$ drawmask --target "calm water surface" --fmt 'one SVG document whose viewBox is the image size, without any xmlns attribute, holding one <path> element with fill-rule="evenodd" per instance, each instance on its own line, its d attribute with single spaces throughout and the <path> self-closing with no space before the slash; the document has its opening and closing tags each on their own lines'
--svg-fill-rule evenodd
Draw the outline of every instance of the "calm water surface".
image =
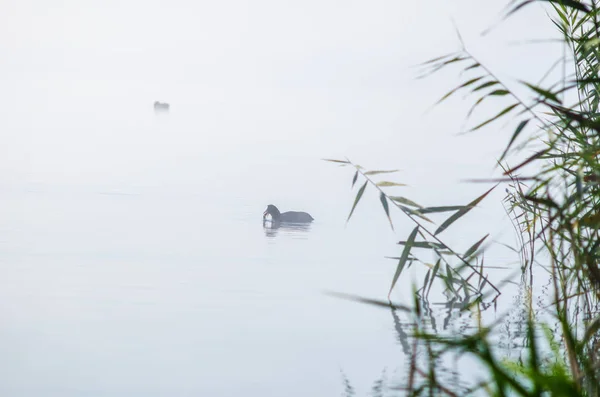
<svg viewBox="0 0 600 397">
<path fill-rule="evenodd" d="M 222 3 L 121 1 L 90 4 L 65 0 L 62 8 L 31 0 L 12 4 L 1 22 L 0 109 L 0 395 L 9 397 L 170 396 L 334 396 L 345 391 L 345 378 L 358 395 L 366 395 L 383 373 L 391 385 L 401 382 L 406 372 L 411 321 L 401 314 L 327 296 L 323 291 L 337 291 L 385 300 L 396 264 L 384 256 L 399 256 L 397 241 L 406 239 L 414 225 L 394 213 L 395 232 L 391 231 L 375 194 L 368 189 L 350 224 L 345 221 L 354 197 L 349 189 L 352 173 L 320 159 L 347 156 L 369 168 L 401 168 L 395 180 L 411 185 L 396 191 L 427 206 L 466 204 L 489 186 L 457 183 L 460 178 L 494 177 L 494 159 L 508 136 L 489 133 L 456 138 L 465 114 L 451 105 L 423 114 L 456 77 L 415 82 L 412 66 L 457 46 L 448 13 L 433 13 L 429 4 L 389 2 L 366 3 L 304 2 L 294 10 L 276 1 Z M 443 236 L 446 242 L 463 251 L 489 231 L 495 241 L 516 242 L 501 205 L 503 191 L 499 189 Z M 518 354 L 521 342 L 519 309 L 522 293 L 510 283 L 501 298 L 483 314 L 486 323 L 510 313 L 497 345 L 507 354 Z M 437 332 L 466 332 L 474 325 L 474 314 L 448 306 L 434 286 L 426 321 Z M 309 211 L 316 220 L 308 229 L 264 230 L 260 216 L 269 203 L 285 210 Z M 395 301 L 411 303 L 411 283 L 423 280 L 425 270 L 415 265 L 402 276 L 392 296 Z M 517 267 L 515 254 L 492 245 L 487 263 L 509 267 L 489 273 L 500 280 Z M 549 51 L 518 47 L 508 59 L 536 59 L 531 71 L 545 70 Z M 482 22 L 482 27 L 467 25 L 476 35 L 498 17 L 471 18 L 471 12 L 486 13 L 489 6 L 474 2 L 454 15 Z M 447 376 L 478 372 L 472 361 L 445 362 Z M 155 115 L 151 107 L 155 100 L 171 102 L 171 113 Z M 525 73 L 521 64 L 497 61 L 498 69 Z M 486 45 L 480 53 L 497 56 L 497 45 Z"/>
<path fill-rule="evenodd" d="M 217 192 L 176 193 L 169 191 L 113 193 L 36 187 L 28 190 L 4 190 L 2 204 L 6 210 L 2 230 L 0 307 L 3 316 L 0 345 L 4 357 L 0 387 L 5 395 L 23 396 L 46 395 L 68 396 L 89 395 L 274 395 L 337 394 L 340 389 L 340 368 L 357 379 L 375 377 L 388 357 L 392 364 L 397 353 L 389 313 L 323 297 L 320 290 L 338 288 L 356 292 L 377 291 L 391 268 L 367 236 L 345 229 L 342 218 L 337 219 L 316 205 L 310 208 L 317 220 L 308 230 L 264 230 L 261 222 L 262 200 L 257 190 L 249 200 Z"/>
<path fill-rule="evenodd" d="M 247 150 L 216 148 L 222 151 L 197 161 L 198 177 L 161 185 L 37 183 L 5 184 L 1 193 L 2 221 L 0 232 L 0 312 L 3 319 L 0 328 L 0 389 L 5 396 L 44 396 L 298 395 L 340 395 L 345 375 L 359 394 L 365 394 L 385 368 L 388 380 L 402 380 L 408 355 L 410 321 L 399 314 L 325 296 L 322 291 L 331 290 L 384 298 L 396 264 L 383 256 L 399 254 L 394 242 L 412 226 L 400 221 L 398 235 L 391 232 L 376 200 L 370 199 L 347 227 L 344 221 L 352 198 L 348 190 L 349 175 L 314 158 L 287 161 L 258 145 L 249 145 Z M 263 229 L 261 213 L 271 201 L 285 209 L 308 210 L 317 220 L 307 228 Z M 471 328 L 471 316 L 434 302 L 430 319 L 440 331 Z M 410 299 L 410 276 L 399 282 L 395 300 Z M 316 178 L 300 177 L 308 169 Z M 226 167 L 234 158 L 239 167 Z M 416 273 L 414 280 L 422 280 L 423 272 Z M 190 173 L 186 163 L 180 171 Z"/>
</svg>

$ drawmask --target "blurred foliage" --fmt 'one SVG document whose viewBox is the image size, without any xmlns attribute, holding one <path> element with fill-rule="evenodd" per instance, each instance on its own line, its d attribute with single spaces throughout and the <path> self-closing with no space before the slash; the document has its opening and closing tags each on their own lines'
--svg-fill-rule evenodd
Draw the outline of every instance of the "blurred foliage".
<svg viewBox="0 0 600 397">
<path fill-rule="evenodd" d="M 406 382 L 394 388 L 409 396 L 519 395 L 524 396 L 600 396 L 600 161 L 600 12 L 597 1 L 553 0 L 522 0 L 509 2 L 505 17 L 509 17 L 532 3 L 545 3 L 552 21 L 561 34 L 564 53 L 555 66 L 562 69 L 561 77 L 552 83 L 542 83 L 551 73 L 540 73 L 540 83 L 503 81 L 462 43 L 461 50 L 425 62 L 422 66 L 423 77 L 447 68 L 460 68 L 460 82 L 440 98 L 438 105 L 459 93 L 473 101 L 466 118 L 481 117 L 466 130 L 472 132 L 494 127 L 502 120 L 513 127 L 507 145 L 499 150 L 498 161 L 502 174 L 497 184 L 466 205 L 425 207 L 406 197 L 389 193 L 404 185 L 389 180 L 394 170 L 368 170 L 349 160 L 328 160 L 353 169 L 352 187 L 359 186 L 348 219 L 352 217 L 367 188 L 376 189 L 384 213 L 393 228 L 390 211 L 397 210 L 413 222 L 415 227 L 406 239 L 398 242 L 402 247 L 387 299 L 404 271 L 414 263 L 427 267 L 423 283 L 415 289 L 413 308 L 407 308 L 387 302 L 350 296 L 344 297 L 369 304 L 409 312 L 412 319 L 411 335 L 413 342 Z M 522 281 L 527 286 L 524 336 L 525 346 L 518 360 L 500 356 L 495 346 L 494 332 L 501 322 L 483 325 L 479 314 L 501 294 L 501 286 L 488 278 L 482 255 L 486 247 L 487 235 L 474 242 L 463 252 L 453 249 L 439 237 L 483 200 L 499 183 L 506 186 L 505 206 L 512 220 L 520 245 L 515 251 L 519 256 Z M 475 331 L 442 337 L 423 325 L 423 305 L 434 281 L 441 282 L 451 301 L 464 303 L 461 309 L 476 313 L 478 323 Z M 439 358 L 446 354 L 474 359 L 485 369 L 486 376 L 467 387 L 440 377 Z M 555 321 L 554 327 L 541 321 L 533 309 L 532 288 L 534 277 L 550 276 L 549 303 L 545 310 Z M 451 214 L 436 227 L 428 216 L 437 213 Z M 498 107 L 489 115 L 480 115 L 482 102 Z M 418 252 L 434 252 L 436 260 L 432 263 L 421 259 Z"/>
</svg>

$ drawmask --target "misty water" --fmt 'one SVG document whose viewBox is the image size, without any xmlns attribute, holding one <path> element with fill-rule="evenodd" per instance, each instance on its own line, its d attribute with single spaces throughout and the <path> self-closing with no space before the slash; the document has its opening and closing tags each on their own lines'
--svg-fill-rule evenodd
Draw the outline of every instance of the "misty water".
<svg viewBox="0 0 600 397">
<path fill-rule="evenodd" d="M 239 12 L 178 1 L 177 6 L 143 3 L 145 19 L 137 20 L 141 2 L 132 1 L 85 8 L 73 1 L 54 9 L 33 1 L 13 4 L 2 28 L 20 39 L 0 42 L 7 56 L 0 62 L 2 83 L 0 131 L 0 393 L 4 396 L 271 396 L 340 395 L 349 382 L 359 395 L 367 395 L 376 380 L 386 378 L 392 386 L 402 381 L 407 369 L 410 320 L 403 314 L 331 297 L 326 290 L 385 300 L 397 262 L 384 257 L 397 255 L 414 225 L 395 212 L 392 232 L 376 195 L 369 189 L 349 224 L 345 224 L 355 193 L 350 190 L 352 171 L 321 160 L 348 156 L 367 168 L 400 168 L 393 180 L 410 185 L 395 191 L 425 205 L 465 205 L 491 185 L 460 183 L 460 179 L 495 177 L 494 161 L 508 133 L 455 137 L 464 116 L 460 103 L 425 114 L 450 80 L 416 81 L 410 65 L 444 52 L 456 39 L 439 35 L 414 21 L 429 17 L 448 33 L 453 26 L 443 13 L 432 18 L 429 8 L 417 6 L 410 15 L 398 3 L 354 4 L 341 14 L 336 4 L 306 3 L 304 9 L 289 10 L 268 2 L 252 7 L 241 1 Z M 495 243 L 516 243 L 501 201 L 505 193 L 500 187 L 478 208 L 445 233 L 444 240 L 464 250 L 489 231 Z M 509 283 L 500 298 L 482 314 L 487 323 L 508 312 L 498 346 L 506 355 L 519 354 L 521 288 Z M 435 286 L 425 320 L 438 332 L 466 332 L 474 326 L 473 314 L 448 305 Z M 309 213 L 316 219 L 308 228 L 264 229 L 261 215 L 268 204 Z M 518 269 L 518 257 L 498 244 L 490 246 L 489 263 L 504 267 L 489 272 L 500 280 Z M 391 299 L 401 303 L 412 303 L 412 283 L 421 283 L 426 270 L 414 265 L 399 281 Z M 468 359 L 447 362 L 446 375 L 478 370 Z M 436 43 L 427 49 L 401 37 L 411 29 Z M 171 103 L 169 112 L 154 113 L 154 101 Z"/>
<path fill-rule="evenodd" d="M 404 377 L 410 322 L 402 314 L 326 296 L 324 291 L 335 291 L 382 299 L 386 296 L 397 263 L 384 256 L 398 256 L 401 249 L 394 243 L 404 238 L 414 225 L 395 215 L 396 231 L 392 233 L 376 196 L 368 191 L 348 226 L 345 221 L 354 196 L 350 189 L 351 171 L 320 160 L 321 150 L 286 142 L 204 143 L 212 132 L 196 127 L 175 105 L 169 114 L 155 115 L 150 102 L 138 112 L 88 110 L 101 115 L 94 125 L 99 143 L 82 154 L 77 146 L 31 171 L 31 179 L 4 183 L 0 200 L 2 211 L 0 305 L 3 319 L 0 331 L 2 366 L 0 387 L 4 396 L 175 395 L 338 395 L 345 375 L 359 392 L 368 390 L 384 369 L 391 384 Z M 269 202 L 283 210 L 306 210 L 316 219 L 308 228 L 263 228 L 262 213 Z M 472 317 L 438 299 L 431 302 L 431 318 L 442 333 L 472 328 Z M 81 125 L 68 127 L 69 118 L 47 113 L 30 133 L 42 140 L 53 134 L 67 134 L 76 141 L 79 134 L 88 134 L 85 117 L 76 116 Z M 411 282 L 421 283 L 425 270 L 416 267 L 401 279 L 393 296 L 395 301 L 411 303 Z M 471 245 L 485 229 L 467 218 L 458 236 L 448 235 L 461 246 Z M 419 188 L 397 188 L 416 200 L 436 204 L 435 187 L 422 182 Z M 467 202 L 481 192 L 480 186 L 465 186 L 466 191 L 454 195 L 457 204 Z M 503 216 L 498 201 L 482 207 L 478 216 Z M 500 302 L 510 308 L 514 298 L 509 287 Z M 396 179 L 417 179 L 405 170 Z M 489 319 L 496 319 L 497 312 L 490 307 Z M 505 263 L 516 260 L 507 255 Z"/>
</svg>

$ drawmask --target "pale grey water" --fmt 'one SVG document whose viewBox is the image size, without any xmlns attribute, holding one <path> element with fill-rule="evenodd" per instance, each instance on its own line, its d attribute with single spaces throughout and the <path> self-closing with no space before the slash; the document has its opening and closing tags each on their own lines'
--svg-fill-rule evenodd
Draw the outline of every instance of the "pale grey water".
<svg viewBox="0 0 600 397">
<path fill-rule="evenodd" d="M 320 159 L 347 156 L 370 168 L 401 168 L 396 180 L 411 185 L 397 191 L 425 205 L 466 204 L 489 187 L 457 183 L 460 178 L 493 176 L 494 159 L 506 136 L 489 132 L 456 138 L 465 110 L 460 103 L 424 113 L 456 76 L 444 76 L 418 82 L 409 66 L 443 53 L 456 44 L 448 14 L 432 12 L 428 4 L 410 6 L 396 2 L 354 3 L 343 9 L 335 2 L 305 2 L 294 10 L 278 2 L 226 3 L 121 1 L 95 4 L 67 1 L 57 8 L 33 1 L 7 2 L 7 12 L 1 15 L 0 118 L 0 391 L 3 396 L 270 396 L 339 395 L 343 390 L 342 372 L 363 396 L 386 367 L 388 380 L 401 380 L 405 370 L 408 319 L 388 311 L 324 296 L 325 289 L 385 299 L 396 263 L 384 258 L 401 252 L 395 242 L 405 239 L 414 225 L 394 214 L 396 230 L 392 233 L 376 196 L 368 191 L 348 227 L 344 223 L 355 194 L 349 190 L 352 173 Z M 444 236 L 444 240 L 464 250 L 488 231 L 501 241 L 515 241 L 499 201 L 504 194 L 500 189 Z M 267 204 L 310 212 L 316 220 L 308 230 L 264 231 L 260 218 Z M 431 321 L 440 332 L 470 329 L 474 315 L 448 308 L 433 299 Z M 415 266 L 400 280 L 392 298 L 401 302 L 411 302 L 411 281 L 422 282 L 424 270 Z M 516 287 L 508 285 L 495 310 L 483 312 L 486 322 L 520 305 Z M 495 58 L 498 49 L 480 52 L 508 73 L 516 68 L 527 76 L 532 70 Z M 488 263 L 514 266 L 515 256 L 495 246 Z M 510 325 L 499 345 L 509 353 L 520 346 Z M 547 51 L 527 49 L 513 50 L 546 65 Z M 154 115 L 151 104 L 157 100 L 171 103 L 171 113 Z M 474 2 L 463 6 L 470 12 L 483 13 L 489 6 Z M 464 25 L 468 33 L 486 27 L 494 14 L 477 26 Z M 538 33 L 543 15 L 526 21 Z M 474 371 L 473 363 L 463 359 L 460 371 Z"/>
<path fill-rule="evenodd" d="M 324 296 L 322 291 L 331 290 L 384 299 L 396 264 L 383 256 L 399 254 L 395 241 L 404 238 L 413 226 L 397 217 L 397 233 L 391 232 L 376 197 L 367 195 L 348 227 L 344 223 L 353 197 L 349 189 L 351 173 L 287 143 L 199 146 L 197 156 L 182 157 L 180 153 L 192 153 L 176 112 L 156 117 L 149 106 L 138 115 L 145 125 L 132 130 L 128 125 L 111 134 L 115 140 L 131 141 L 125 171 L 136 170 L 136 141 L 140 157 L 158 155 L 166 159 L 139 178 L 139 182 L 102 183 L 81 179 L 74 182 L 62 181 L 5 183 L 1 191 L 2 225 L 0 232 L 0 310 L 3 320 L 0 329 L 0 389 L 5 396 L 49 396 L 286 395 L 337 395 L 343 390 L 341 370 L 362 395 L 387 367 L 389 380 L 402 379 L 407 353 L 398 326 L 400 319 L 383 310 Z M 285 209 L 308 210 L 317 220 L 306 230 L 264 230 L 260 217 L 268 202 Z M 406 275 L 398 285 L 395 300 L 410 299 L 411 276 Z M 102 112 L 101 122 L 122 124 L 126 112 Z M 471 316 L 453 313 L 450 327 L 469 328 Z M 432 307 L 440 326 L 451 312 L 436 306 Z M 481 189 L 472 186 L 468 193 L 472 196 Z M 421 282 L 424 272 L 420 270 L 415 281 Z"/>
</svg>

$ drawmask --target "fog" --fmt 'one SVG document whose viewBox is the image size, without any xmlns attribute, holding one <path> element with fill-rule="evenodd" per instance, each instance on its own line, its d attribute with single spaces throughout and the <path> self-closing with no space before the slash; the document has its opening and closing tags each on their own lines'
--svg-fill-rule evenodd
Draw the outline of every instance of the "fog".
<svg viewBox="0 0 600 397">
<path fill-rule="evenodd" d="M 403 194 L 426 205 L 465 204 L 490 186 L 461 183 L 461 179 L 497 176 L 496 161 L 512 131 L 501 124 L 459 137 L 470 102 L 459 96 L 431 110 L 433 103 L 459 82 L 457 73 L 448 72 L 418 80 L 420 62 L 460 49 L 457 29 L 469 49 L 504 81 L 516 88 L 516 79 L 534 80 L 563 53 L 559 45 L 527 41 L 557 36 L 541 5 L 533 4 L 506 21 L 500 21 L 505 1 L 225 1 L 2 1 L 0 16 L 0 316 L 0 350 L 3 354 L 0 388 L 5 396 L 155 395 L 329 395 L 341 392 L 340 368 L 364 391 L 386 365 L 392 373 L 403 364 L 389 314 L 322 296 L 323 289 L 385 298 L 394 269 L 383 256 L 397 254 L 397 242 L 415 227 L 394 213 L 395 233 L 391 231 L 377 199 L 368 192 L 349 225 L 344 224 L 353 199 L 349 189 L 352 173 L 320 159 L 348 157 L 366 167 L 402 169 L 394 180 L 409 184 Z M 500 201 L 504 192 L 499 189 L 445 239 L 466 248 L 488 231 L 501 241 L 514 238 Z M 259 221 L 263 210 L 271 202 L 284 210 L 308 210 L 316 220 L 310 230 L 264 232 Z M 408 277 L 393 297 L 410 300 Z M 155 114 L 153 102 L 169 102 L 170 112 Z M 498 305 L 510 309 L 513 302 L 509 289 Z M 502 262 L 511 255 L 499 250 L 490 262 Z M 480 34 L 490 26 L 496 26 L 486 37 Z"/>
<path fill-rule="evenodd" d="M 345 155 L 378 160 L 368 163 L 393 163 L 395 167 L 423 166 L 425 156 L 447 164 L 452 158 L 475 157 L 473 146 L 488 155 L 498 150 L 493 144 L 507 138 L 492 131 L 471 139 L 455 139 L 466 109 L 459 101 L 425 115 L 425 110 L 458 81 L 453 73 L 426 80 L 416 80 L 418 63 L 461 47 L 452 22 L 459 28 L 470 49 L 501 76 L 527 77 L 539 67 L 547 67 L 560 51 L 556 46 L 524 44 L 527 39 L 545 37 L 553 30 L 538 4 L 500 25 L 489 37 L 480 37 L 481 32 L 498 21 L 504 2 L 402 2 L 386 1 L 364 2 L 307 1 L 295 4 L 274 1 L 244 2 L 126 1 L 82 2 L 5 1 L 0 22 L 0 78 L 4 89 L 0 101 L 4 116 L 0 121 L 4 140 L 0 159 L 1 180 L 21 183 L 26 181 L 71 182 L 138 180 L 142 171 L 181 156 L 194 156 L 208 153 L 215 144 L 243 151 L 245 146 L 278 143 L 300 147 L 315 158 Z M 172 119 L 155 121 L 150 111 L 155 99 L 172 103 Z M 158 136 L 149 136 L 143 127 L 164 128 Z M 528 63 L 513 62 L 526 54 Z M 169 122 L 171 130 L 155 125 Z M 520 39 L 519 47 L 509 44 Z M 452 143 L 453 153 L 445 149 Z"/>
</svg>

